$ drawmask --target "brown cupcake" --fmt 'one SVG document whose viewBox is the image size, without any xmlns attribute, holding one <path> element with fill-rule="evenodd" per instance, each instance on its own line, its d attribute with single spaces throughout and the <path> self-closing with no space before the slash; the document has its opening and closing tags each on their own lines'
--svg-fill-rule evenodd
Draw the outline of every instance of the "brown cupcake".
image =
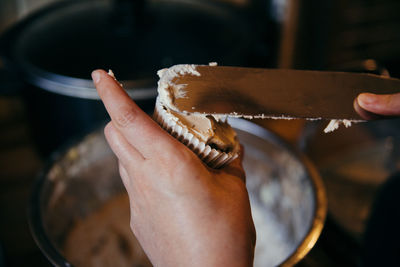
<svg viewBox="0 0 400 267">
<path fill-rule="evenodd" d="M 227 122 L 215 119 L 213 116 L 187 114 L 188 115 L 175 112 L 162 105 L 159 99 L 157 98 L 153 117 L 160 125 L 164 129 L 181 142 L 187 146 L 198 155 L 198 157 L 210 167 L 213 168 L 220 168 L 228 164 L 237 157 L 240 149 L 240 145 L 237 139 L 235 131 L 230 126 Z"/>
</svg>

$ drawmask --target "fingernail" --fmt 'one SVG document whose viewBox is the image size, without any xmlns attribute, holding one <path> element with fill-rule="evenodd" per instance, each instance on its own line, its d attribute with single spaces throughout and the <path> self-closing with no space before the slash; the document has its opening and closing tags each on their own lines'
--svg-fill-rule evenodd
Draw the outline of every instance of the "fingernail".
<svg viewBox="0 0 400 267">
<path fill-rule="evenodd" d="M 361 93 L 357 98 L 358 103 L 361 107 L 363 106 L 367 106 L 376 102 L 376 95 L 371 93 Z"/>
<path fill-rule="evenodd" d="M 93 71 L 91 74 L 91 76 L 95 84 L 97 84 L 100 80 L 100 76 L 101 76 L 99 72 L 97 71 Z"/>
</svg>

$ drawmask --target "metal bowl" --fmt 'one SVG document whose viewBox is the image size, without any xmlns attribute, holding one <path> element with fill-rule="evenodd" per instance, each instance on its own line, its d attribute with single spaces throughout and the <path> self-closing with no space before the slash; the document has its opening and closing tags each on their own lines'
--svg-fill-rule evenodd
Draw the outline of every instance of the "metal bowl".
<svg viewBox="0 0 400 267">
<path fill-rule="evenodd" d="M 124 262 L 129 262 L 130 266 L 147 266 L 148 262 L 136 241 L 129 232 L 129 217 L 121 214 L 129 214 L 128 205 L 116 200 L 125 194 L 118 173 L 116 159 L 110 150 L 100 130 L 87 136 L 80 142 L 54 157 L 41 174 L 33 191 L 29 214 L 30 225 L 35 241 L 52 264 L 56 266 L 78 266 L 83 263 L 79 259 L 84 259 L 86 265 L 96 261 L 96 266 L 102 266 L 110 257 L 114 259 L 113 266 L 117 266 L 115 258 L 127 257 Z M 247 177 L 247 183 L 257 235 L 257 241 L 254 266 L 291 266 L 300 261 L 315 244 L 323 227 L 326 211 L 326 200 L 325 191 L 318 173 L 310 162 L 302 155 L 291 148 L 270 132 L 246 120 L 233 119 L 229 122 L 236 130 L 239 138 L 245 149 L 244 166 Z M 110 230 L 118 227 L 118 238 L 112 240 Z"/>
</svg>

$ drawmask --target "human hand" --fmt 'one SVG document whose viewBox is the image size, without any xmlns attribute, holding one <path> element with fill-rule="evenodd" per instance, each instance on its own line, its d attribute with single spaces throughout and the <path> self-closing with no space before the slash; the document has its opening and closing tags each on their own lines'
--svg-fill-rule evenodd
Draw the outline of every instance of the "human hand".
<svg viewBox="0 0 400 267">
<path fill-rule="evenodd" d="M 378 95 L 370 93 L 362 93 L 355 99 L 354 103 L 354 107 L 357 113 L 359 113 L 363 118 L 368 120 L 376 118 L 380 115 L 385 116 L 400 116 L 400 93 L 392 94 Z"/>
<path fill-rule="evenodd" d="M 131 219 L 131 228 L 152 263 L 156 266 L 252 266 L 255 243 L 255 230 L 251 215 L 249 200 L 244 181 L 245 174 L 241 165 L 241 159 L 237 159 L 223 169 L 215 170 L 206 167 L 193 152 L 166 132 L 135 104 L 115 80 L 102 70 L 98 70 L 91 73 L 96 87 L 111 118 L 111 122 L 105 127 L 105 135 L 110 146 L 118 158 L 120 174 L 130 199 Z"/>
</svg>

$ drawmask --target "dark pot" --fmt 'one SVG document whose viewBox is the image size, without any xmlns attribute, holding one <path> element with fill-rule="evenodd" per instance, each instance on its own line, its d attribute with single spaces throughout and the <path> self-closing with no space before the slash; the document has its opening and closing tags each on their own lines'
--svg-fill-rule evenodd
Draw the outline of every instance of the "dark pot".
<svg viewBox="0 0 400 267">
<path fill-rule="evenodd" d="M 5 67 L 0 76 L 3 80 L 2 92 L 15 91 L 15 88 L 22 88 L 21 93 L 26 101 L 27 111 L 33 135 L 40 151 L 46 155 L 72 136 L 88 132 L 108 118 L 90 78 L 91 71 L 98 68 L 112 69 L 124 85 L 129 95 L 147 112 L 152 112 L 156 95 L 156 71 L 161 68 L 180 63 L 206 64 L 212 60 L 224 65 L 253 66 L 270 66 L 273 61 L 272 52 L 264 38 L 266 28 L 256 25 L 267 25 L 263 16 L 254 16 L 254 6 L 241 7 L 219 4 L 214 1 L 142 1 L 102 1 L 86 0 L 61 2 L 47 7 L 20 22 L 3 35 L 0 40 L 0 51 Z M 10 77 L 17 78 L 10 81 Z"/>
</svg>

